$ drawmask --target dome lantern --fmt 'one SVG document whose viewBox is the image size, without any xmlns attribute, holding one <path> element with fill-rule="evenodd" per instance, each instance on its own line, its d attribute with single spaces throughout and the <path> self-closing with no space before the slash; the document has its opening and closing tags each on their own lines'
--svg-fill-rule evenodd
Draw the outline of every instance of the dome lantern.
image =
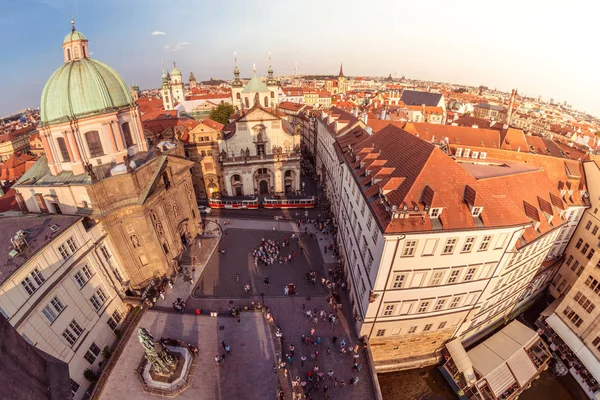
<svg viewBox="0 0 600 400">
<path fill-rule="evenodd" d="M 63 46 L 64 60 L 65 62 L 69 62 L 78 60 L 89 57 L 88 46 L 88 41 L 84 35 L 80 32 L 75 29 L 75 24 L 73 18 L 71 21 L 72 27 L 71 31 L 64 37 L 62 48 Z"/>
</svg>

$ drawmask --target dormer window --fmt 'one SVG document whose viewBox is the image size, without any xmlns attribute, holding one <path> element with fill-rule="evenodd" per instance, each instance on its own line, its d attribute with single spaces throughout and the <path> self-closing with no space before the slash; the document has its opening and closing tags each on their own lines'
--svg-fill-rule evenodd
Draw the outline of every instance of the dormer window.
<svg viewBox="0 0 600 400">
<path fill-rule="evenodd" d="M 440 214 L 441 216 L 442 208 L 432 208 L 429 210 L 429 214 L 431 218 L 439 218 Z"/>
<path fill-rule="evenodd" d="M 568 192 L 568 196 L 571 197 L 573 193 L 573 190 L 569 190 Z"/>
<path fill-rule="evenodd" d="M 541 222 L 539 221 L 534 221 L 534 229 L 537 231 L 539 231 L 539 229 Z"/>
<path fill-rule="evenodd" d="M 457 148 L 455 152 L 455 157 L 459 158 L 462 157 L 463 149 L 461 148 Z"/>
<path fill-rule="evenodd" d="M 561 190 L 561 196 L 564 196 L 566 194 L 566 190 Z"/>
<path fill-rule="evenodd" d="M 479 217 L 481 214 L 483 207 L 473 207 L 471 210 L 473 218 L 474 217 Z"/>
</svg>

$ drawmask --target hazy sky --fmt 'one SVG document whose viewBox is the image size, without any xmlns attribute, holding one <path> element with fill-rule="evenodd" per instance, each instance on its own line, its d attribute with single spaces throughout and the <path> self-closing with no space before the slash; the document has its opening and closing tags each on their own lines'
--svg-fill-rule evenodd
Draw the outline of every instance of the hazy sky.
<svg viewBox="0 0 600 400">
<path fill-rule="evenodd" d="M 566 100 L 576 108 L 600 116 L 600 102 L 597 96 L 600 89 L 598 43 L 598 5 L 591 1 L 554 2 L 525 0 L 515 1 L 351 1 L 310 0 L 288 1 L 232 0 L 221 1 L 165 0 L 0 0 L 0 47 L 3 51 L 0 61 L 0 116 L 31 106 L 37 107 L 45 82 L 63 62 L 62 39 L 69 32 L 71 15 L 75 14 L 76 28 L 87 36 L 92 56 L 110 65 L 121 74 L 127 85 L 137 82 L 142 88 L 159 87 L 161 80 L 161 61 L 170 69 L 175 60 L 186 81 L 191 70 L 199 81 L 210 77 L 231 79 L 233 66 L 233 52 L 237 50 L 239 66 L 244 77 L 252 75 L 252 64 L 256 62 L 258 74 L 264 75 L 268 66 L 268 50 L 272 51 L 275 74 L 291 74 L 297 61 L 300 73 L 336 74 L 342 61 L 345 74 L 350 76 L 395 74 L 411 78 L 477 85 L 481 84 L 507 91 L 515 86 L 522 93 L 560 101 Z M 156 30 L 165 34 L 152 35 Z"/>
</svg>

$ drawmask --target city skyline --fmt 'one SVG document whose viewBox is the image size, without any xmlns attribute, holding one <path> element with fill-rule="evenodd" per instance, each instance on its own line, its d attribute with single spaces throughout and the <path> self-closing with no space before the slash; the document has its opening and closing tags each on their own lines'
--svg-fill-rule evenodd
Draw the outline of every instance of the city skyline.
<svg viewBox="0 0 600 400">
<path fill-rule="evenodd" d="M 271 4 L 260 1 L 250 3 L 236 2 L 215 6 L 194 2 L 180 6 L 158 1 L 148 3 L 107 1 L 103 4 L 37 0 L 4 6 L 6 12 L 0 17 L 3 48 L 12 50 L 12 57 L 0 64 L 1 90 L 12 95 L 0 99 L 0 116 L 29 107 L 37 107 L 44 83 L 62 63 L 61 39 L 69 31 L 71 15 L 75 16 L 76 27 L 88 37 L 92 57 L 113 66 L 129 85 L 138 84 L 143 88 L 157 88 L 160 84 L 161 64 L 170 69 L 174 60 L 187 78 L 192 71 L 198 80 L 232 78 L 233 52 L 237 52 L 242 77 L 250 77 L 255 63 L 258 75 L 266 75 L 268 51 L 272 51 L 275 76 L 292 74 L 297 61 L 299 74 L 336 74 L 341 61 L 348 76 L 395 76 L 476 86 L 483 85 L 505 91 L 515 87 L 523 94 L 572 104 L 574 108 L 595 115 L 600 115 L 600 107 L 594 95 L 600 86 L 593 78 L 593 66 L 582 38 L 591 37 L 591 13 L 582 13 L 577 3 L 565 10 L 537 9 L 535 5 L 506 2 L 500 9 L 488 10 L 467 1 L 462 9 L 450 9 L 439 2 L 401 6 L 392 2 L 380 2 L 367 6 L 357 2 L 341 2 L 289 4 Z M 15 37 L 25 38 L 16 47 L 12 42 Z M 585 62 L 579 61 L 579 54 L 587 54 Z M 561 33 L 554 30 L 559 22 Z"/>
</svg>

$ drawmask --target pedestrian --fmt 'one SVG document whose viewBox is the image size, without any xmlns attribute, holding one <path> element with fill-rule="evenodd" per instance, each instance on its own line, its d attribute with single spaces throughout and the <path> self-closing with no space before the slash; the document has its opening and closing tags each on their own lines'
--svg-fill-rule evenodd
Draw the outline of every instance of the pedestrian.
<svg viewBox="0 0 600 400">
<path fill-rule="evenodd" d="M 220 343 L 224 350 L 225 350 L 227 346 L 225 342 L 223 341 L 225 340 L 221 340 Z"/>
<path fill-rule="evenodd" d="M 335 376 L 334 381 L 334 387 L 337 388 L 338 386 L 338 380 Z"/>
<path fill-rule="evenodd" d="M 273 367 L 273 373 L 275 373 L 276 375 L 277 371 L 277 367 L 275 364 Z"/>
<path fill-rule="evenodd" d="M 331 354 L 331 348 L 328 346 L 326 350 L 328 356 L 329 355 Z"/>
<path fill-rule="evenodd" d="M 228 344 L 225 348 L 227 355 L 228 356 L 232 355 L 231 354 L 231 349 L 229 345 Z"/>
<path fill-rule="evenodd" d="M 302 304 L 302 313 L 305 313 L 306 307 L 306 305 L 304 304 Z"/>
<path fill-rule="evenodd" d="M 221 358 L 217 355 L 216 354 L 215 359 L 216 363 L 219 364 L 221 363 Z"/>
<path fill-rule="evenodd" d="M 335 344 L 337 340 L 337 336 L 333 336 L 332 341 L 334 344 Z"/>
<path fill-rule="evenodd" d="M 239 282 L 240 276 L 240 274 L 238 273 L 236 273 L 236 281 Z"/>
<path fill-rule="evenodd" d="M 288 286 L 285 286 L 284 289 L 284 295 L 288 296 L 289 294 L 289 290 Z"/>
<path fill-rule="evenodd" d="M 333 370 L 330 369 L 327 374 L 331 381 L 333 378 L 334 374 Z"/>
<path fill-rule="evenodd" d="M 286 353 L 286 355 L 288 359 L 288 363 L 291 365 L 293 365 L 293 356 L 291 355 L 287 355 Z"/>
<path fill-rule="evenodd" d="M 224 362 L 225 360 L 225 354 L 222 354 L 220 358 L 221 358 L 221 362 Z"/>
<path fill-rule="evenodd" d="M 292 357 L 294 354 L 294 352 L 295 348 L 293 344 L 290 344 L 289 346 L 289 350 Z"/>
<path fill-rule="evenodd" d="M 319 371 L 319 366 L 315 366 L 313 369 L 315 374 L 317 374 Z"/>
<path fill-rule="evenodd" d="M 314 333 L 317 331 L 313 328 L 311 328 L 311 336 L 315 334 Z"/>
<path fill-rule="evenodd" d="M 306 361 L 306 357 L 305 356 L 301 356 L 301 367 L 304 367 L 304 362 Z"/>
</svg>

